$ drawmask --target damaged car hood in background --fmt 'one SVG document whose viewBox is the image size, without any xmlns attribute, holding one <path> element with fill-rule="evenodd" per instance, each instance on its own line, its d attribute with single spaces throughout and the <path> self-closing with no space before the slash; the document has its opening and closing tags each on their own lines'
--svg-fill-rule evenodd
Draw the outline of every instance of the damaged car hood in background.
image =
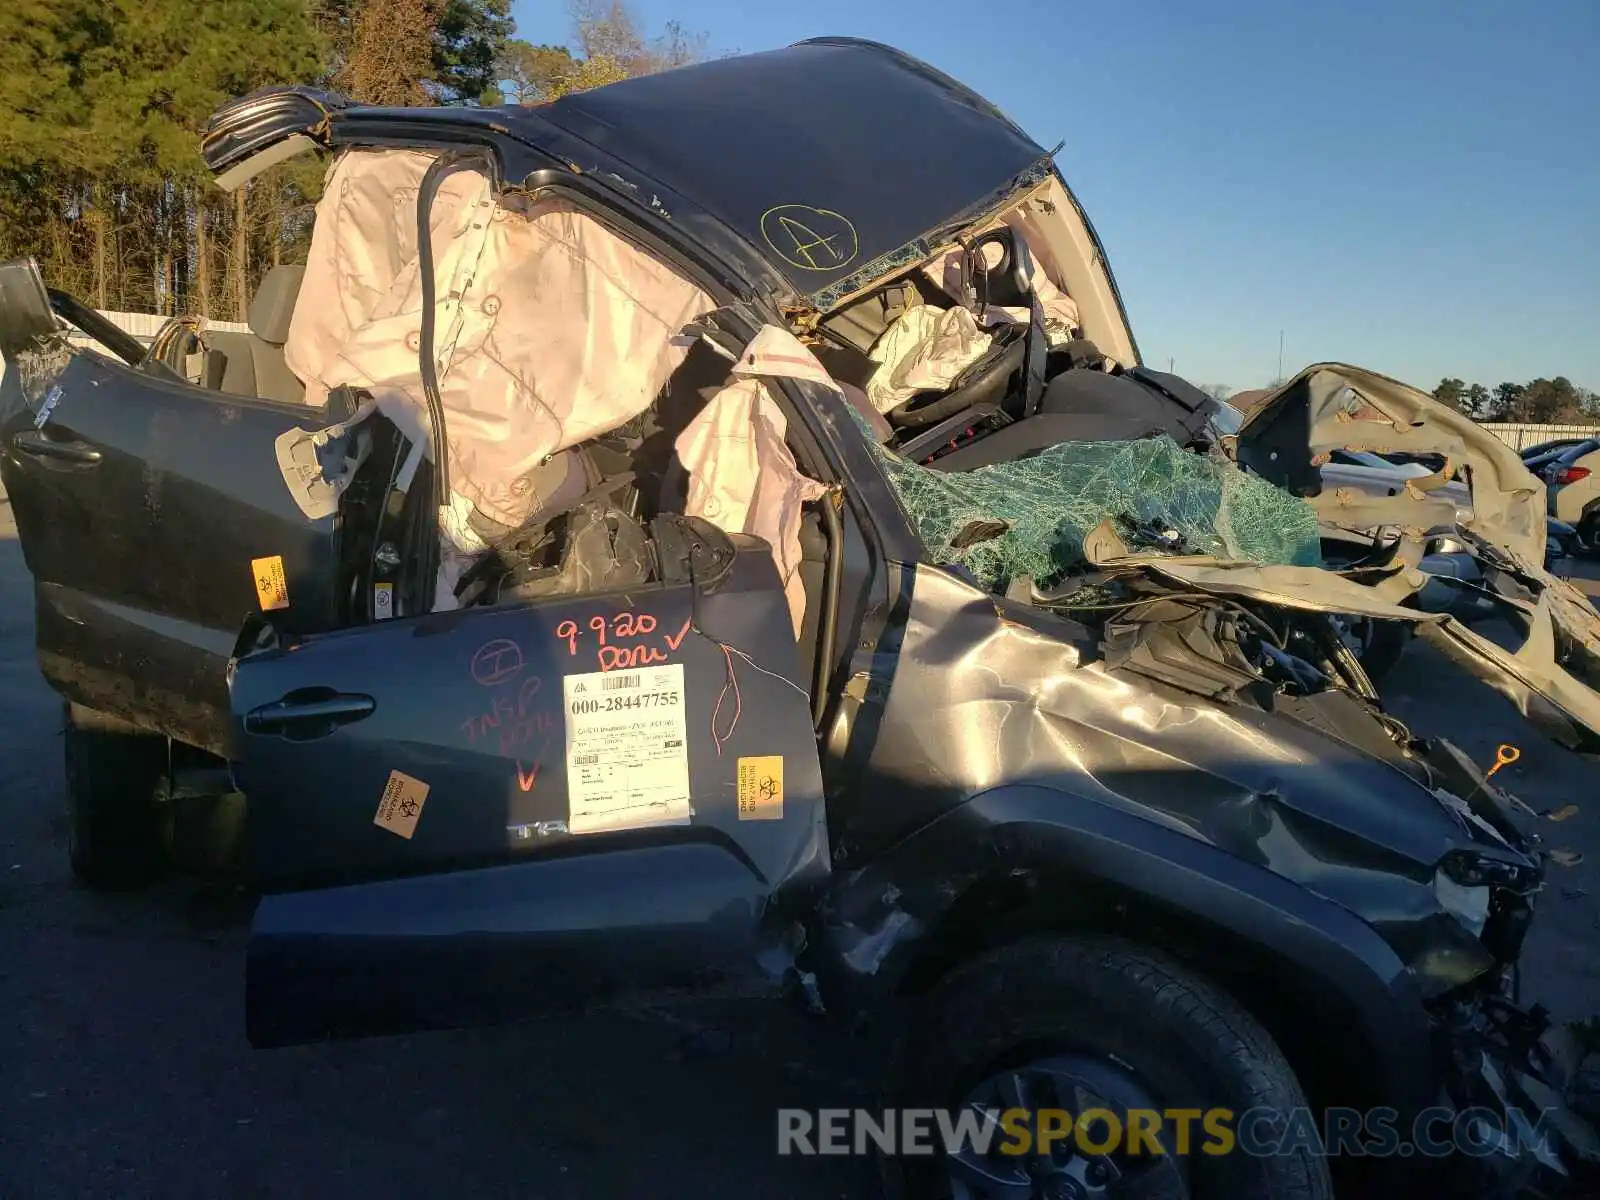
<svg viewBox="0 0 1600 1200">
<path fill-rule="evenodd" d="M 1516 452 L 1475 423 L 1414 388 L 1373 372 L 1342 364 L 1314 364 L 1269 396 L 1239 431 L 1232 452 L 1241 465 L 1291 492 L 1306 496 L 1324 523 L 1357 529 L 1383 525 L 1399 530 L 1394 546 L 1363 565 L 1338 573 L 1321 568 L 1230 563 L 1209 559 L 1126 554 L 1113 537 L 1091 555 L 1101 568 L 1139 570 L 1186 591 L 1245 597 L 1290 608 L 1407 621 L 1431 644 L 1511 700 L 1536 725 L 1570 748 L 1600 752 L 1600 637 L 1600 616 L 1581 591 L 1544 569 L 1545 486 L 1526 470 Z M 1401 606 L 1430 579 L 1420 568 L 1429 529 L 1455 525 L 1455 504 L 1432 496 L 1457 472 L 1465 476 L 1472 490 L 1472 523 L 1459 530 L 1483 570 L 1483 581 L 1523 639 L 1515 650 L 1505 649 L 1448 616 Z M 1321 492 L 1319 467 L 1330 451 L 1342 449 L 1445 457 L 1439 472 L 1416 479 L 1392 498 Z"/>
</svg>

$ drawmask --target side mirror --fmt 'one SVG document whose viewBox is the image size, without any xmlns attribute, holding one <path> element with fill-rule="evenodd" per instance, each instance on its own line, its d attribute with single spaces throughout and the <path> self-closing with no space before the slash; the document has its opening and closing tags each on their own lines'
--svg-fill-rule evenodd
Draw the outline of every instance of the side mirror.
<svg viewBox="0 0 1600 1200">
<path fill-rule="evenodd" d="M 9 359 L 34 345 L 39 339 L 55 334 L 59 326 L 36 261 L 30 257 L 0 263 L 0 354 Z"/>
</svg>

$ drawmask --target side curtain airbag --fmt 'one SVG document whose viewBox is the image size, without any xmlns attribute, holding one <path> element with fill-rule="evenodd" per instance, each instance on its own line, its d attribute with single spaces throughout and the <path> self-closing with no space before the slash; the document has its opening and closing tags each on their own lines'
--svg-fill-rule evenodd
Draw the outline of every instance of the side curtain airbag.
<svg viewBox="0 0 1600 1200">
<path fill-rule="evenodd" d="M 787 420 L 761 376 L 794 378 L 838 389 L 812 353 L 786 331 L 769 325 L 748 346 L 733 369 L 735 380 L 719 390 L 677 439 L 674 447 L 689 476 L 686 515 L 702 517 L 726 531 L 752 534 L 768 541 L 784 586 L 797 638 L 801 629 L 806 600 L 800 572 L 803 505 L 824 495 L 827 488 L 801 473 L 786 443 Z"/>
<path fill-rule="evenodd" d="M 494 522 L 519 525 L 539 501 L 528 478 L 550 455 L 622 425 L 646 409 L 687 352 L 675 337 L 684 324 L 715 306 L 699 289 L 594 219 L 561 200 L 494 195 L 485 173 L 466 163 L 446 174 L 430 215 L 435 250 L 436 344 L 452 489 Z M 426 412 L 418 361 L 422 301 L 414 234 L 416 190 L 430 159 L 410 151 L 351 151 L 335 165 L 319 208 L 307 273 L 285 355 L 294 371 L 324 390 L 345 382 L 369 388 L 382 407 Z"/>
</svg>

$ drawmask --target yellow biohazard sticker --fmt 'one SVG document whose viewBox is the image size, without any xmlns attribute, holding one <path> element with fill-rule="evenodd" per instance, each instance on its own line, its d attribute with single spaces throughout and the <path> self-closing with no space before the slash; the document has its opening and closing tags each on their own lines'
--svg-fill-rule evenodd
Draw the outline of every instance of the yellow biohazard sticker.
<svg viewBox="0 0 1600 1200">
<path fill-rule="evenodd" d="M 783 815 L 784 782 L 783 781 L 783 756 L 740 757 L 737 762 L 736 787 L 738 816 L 740 820 L 781 820 Z"/>
<path fill-rule="evenodd" d="M 285 572 L 281 556 L 274 555 L 252 560 L 251 567 L 256 590 L 262 611 L 271 611 L 289 607 L 289 598 Z"/>
<path fill-rule="evenodd" d="M 373 823 L 408 840 L 412 838 L 429 790 L 430 785 L 394 769 L 386 784 Z"/>
</svg>

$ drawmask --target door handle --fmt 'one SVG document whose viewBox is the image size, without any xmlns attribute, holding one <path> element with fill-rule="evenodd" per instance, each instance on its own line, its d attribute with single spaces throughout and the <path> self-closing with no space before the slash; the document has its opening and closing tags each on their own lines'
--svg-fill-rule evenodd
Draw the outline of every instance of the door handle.
<svg viewBox="0 0 1600 1200">
<path fill-rule="evenodd" d="M 276 734 L 294 740 L 309 740 L 331 734 L 337 727 L 364 719 L 376 710 L 374 697 L 358 694 L 345 694 L 319 688 L 290 694 L 279 700 L 253 709 L 245 717 L 245 732 L 256 734 Z"/>
<path fill-rule="evenodd" d="M 13 444 L 20 451 L 36 456 L 88 464 L 98 464 L 102 459 L 101 451 L 84 442 L 76 440 L 56 440 L 48 438 L 36 431 L 24 430 L 14 435 Z"/>
</svg>

